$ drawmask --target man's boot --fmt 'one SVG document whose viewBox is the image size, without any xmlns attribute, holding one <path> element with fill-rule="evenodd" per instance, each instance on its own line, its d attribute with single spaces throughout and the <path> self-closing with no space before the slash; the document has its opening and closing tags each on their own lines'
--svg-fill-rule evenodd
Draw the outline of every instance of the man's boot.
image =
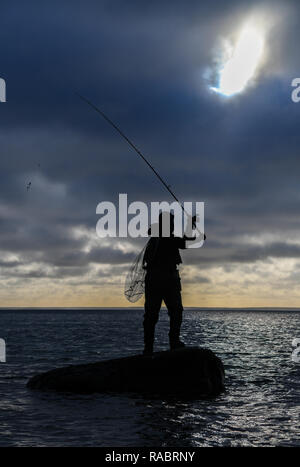
<svg viewBox="0 0 300 467">
<path fill-rule="evenodd" d="M 184 342 L 182 342 L 179 338 L 176 340 L 171 340 L 170 338 L 170 349 L 173 350 L 180 348 L 186 347 L 185 346 Z"/>
<path fill-rule="evenodd" d="M 148 328 L 148 326 L 146 327 L 144 327 L 144 348 L 143 355 L 148 356 L 152 355 L 153 354 L 154 338 L 154 327 Z"/>
<path fill-rule="evenodd" d="M 180 331 L 182 318 L 182 314 L 180 312 L 175 314 L 170 315 L 170 326 L 169 337 L 170 349 L 172 350 L 185 347 L 185 345 L 180 339 Z"/>
<path fill-rule="evenodd" d="M 180 339 L 180 328 L 176 327 L 178 328 L 171 328 L 169 333 L 169 337 L 170 349 L 172 350 L 185 347 L 185 345 Z"/>
<path fill-rule="evenodd" d="M 150 345 L 145 344 L 144 350 L 143 351 L 143 355 L 146 356 L 151 356 L 153 353 L 153 344 L 152 346 Z"/>
</svg>

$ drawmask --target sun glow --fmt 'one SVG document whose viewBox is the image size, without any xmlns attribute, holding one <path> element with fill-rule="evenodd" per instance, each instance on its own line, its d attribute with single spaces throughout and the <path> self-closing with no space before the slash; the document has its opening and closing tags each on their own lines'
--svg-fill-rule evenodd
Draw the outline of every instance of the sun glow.
<svg viewBox="0 0 300 467">
<path fill-rule="evenodd" d="M 234 48 L 230 51 L 229 58 L 225 63 L 219 72 L 220 76 L 218 87 L 212 87 L 213 90 L 226 96 L 231 96 L 244 90 L 255 75 L 262 59 L 264 47 L 264 38 L 261 32 L 256 27 L 248 25 L 249 26 L 244 27 Z"/>
</svg>

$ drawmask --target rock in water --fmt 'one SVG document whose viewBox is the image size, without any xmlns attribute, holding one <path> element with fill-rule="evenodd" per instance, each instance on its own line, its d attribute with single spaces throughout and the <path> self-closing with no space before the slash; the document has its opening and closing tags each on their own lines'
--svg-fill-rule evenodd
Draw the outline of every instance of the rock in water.
<svg viewBox="0 0 300 467">
<path fill-rule="evenodd" d="M 177 350 L 158 352 L 150 356 L 138 355 L 93 363 L 65 367 L 56 369 L 37 375 L 30 379 L 26 386 L 32 389 L 51 390 L 83 394 L 105 392 L 132 392 L 148 394 L 170 394 L 197 397 L 210 397 L 220 394 L 224 389 L 224 369 L 221 360 L 210 350 L 197 347 L 186 347 Z"/>
</svg>

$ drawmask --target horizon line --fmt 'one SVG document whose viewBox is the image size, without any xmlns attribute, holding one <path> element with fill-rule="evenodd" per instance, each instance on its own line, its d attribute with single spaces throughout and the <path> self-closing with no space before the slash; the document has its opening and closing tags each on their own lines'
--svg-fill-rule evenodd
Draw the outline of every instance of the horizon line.
<svg viewBox="0 0 300 467">
<path fill-rule="evenodd" d="M 7 307 L 0 307 L 0 311 L 17 310 L 83 310 L 81 311 L 88 310 L 142 310 L 145 308 L 142 306 L 130 306 L 108 307 L 87 307 L 89 306 L 81 307 L 72 306 L 68 307 L 58 307 L 36 306 L 9 306 Z M 260 307 L 197 307 L 189 306 L 184 308 L 184 310 L 207 311 L 227 311 L 225 310 L 234 311 L 262 311 L 266 310 L 273 311 L 300 311 L 300 307 Z M 166 309 L 166 307 L 162 307 L 162 309 Z"/>
</svg>

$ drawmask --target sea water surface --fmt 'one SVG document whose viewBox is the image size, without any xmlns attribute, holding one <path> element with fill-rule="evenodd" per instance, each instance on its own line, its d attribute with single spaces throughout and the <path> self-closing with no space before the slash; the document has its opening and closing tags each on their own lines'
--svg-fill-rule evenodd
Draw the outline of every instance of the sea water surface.
<svg viewBox="0 0 300 467">
<path fill-rule="evenodd" d="M 26 383 L 30 377 L 39 372 L 66 365 L 95 361 L 140 353 L 142 349 L 142 310 L 134 309 L 109 310 L 0 310 L 0 338 L 5 339 L 7 348 L 7 362 L 0 364 L 0 446 L 95 446 L 118 447 L 122 446 L 143 447 L 250 446 L 300 446 L 300 364 L 291 360 L 293 338 L 300 338 L 300 311 L 238 311 L 186 310 L 182 330 L 182 337 L 187 344 L 210 348 L 222 359 L 226 372 L 226 392 L 213 400 L 200 400 L 186 401 L 162 398 L 146 398 L 141 395 L 106 395 L 96 394 L 85 396 L 59 394 L 33 391 L 26 388 Z M 167 349 L 168 316 L 166 311 L 162 309 L 157 329 L 156 350 Z"/>
</svg>

